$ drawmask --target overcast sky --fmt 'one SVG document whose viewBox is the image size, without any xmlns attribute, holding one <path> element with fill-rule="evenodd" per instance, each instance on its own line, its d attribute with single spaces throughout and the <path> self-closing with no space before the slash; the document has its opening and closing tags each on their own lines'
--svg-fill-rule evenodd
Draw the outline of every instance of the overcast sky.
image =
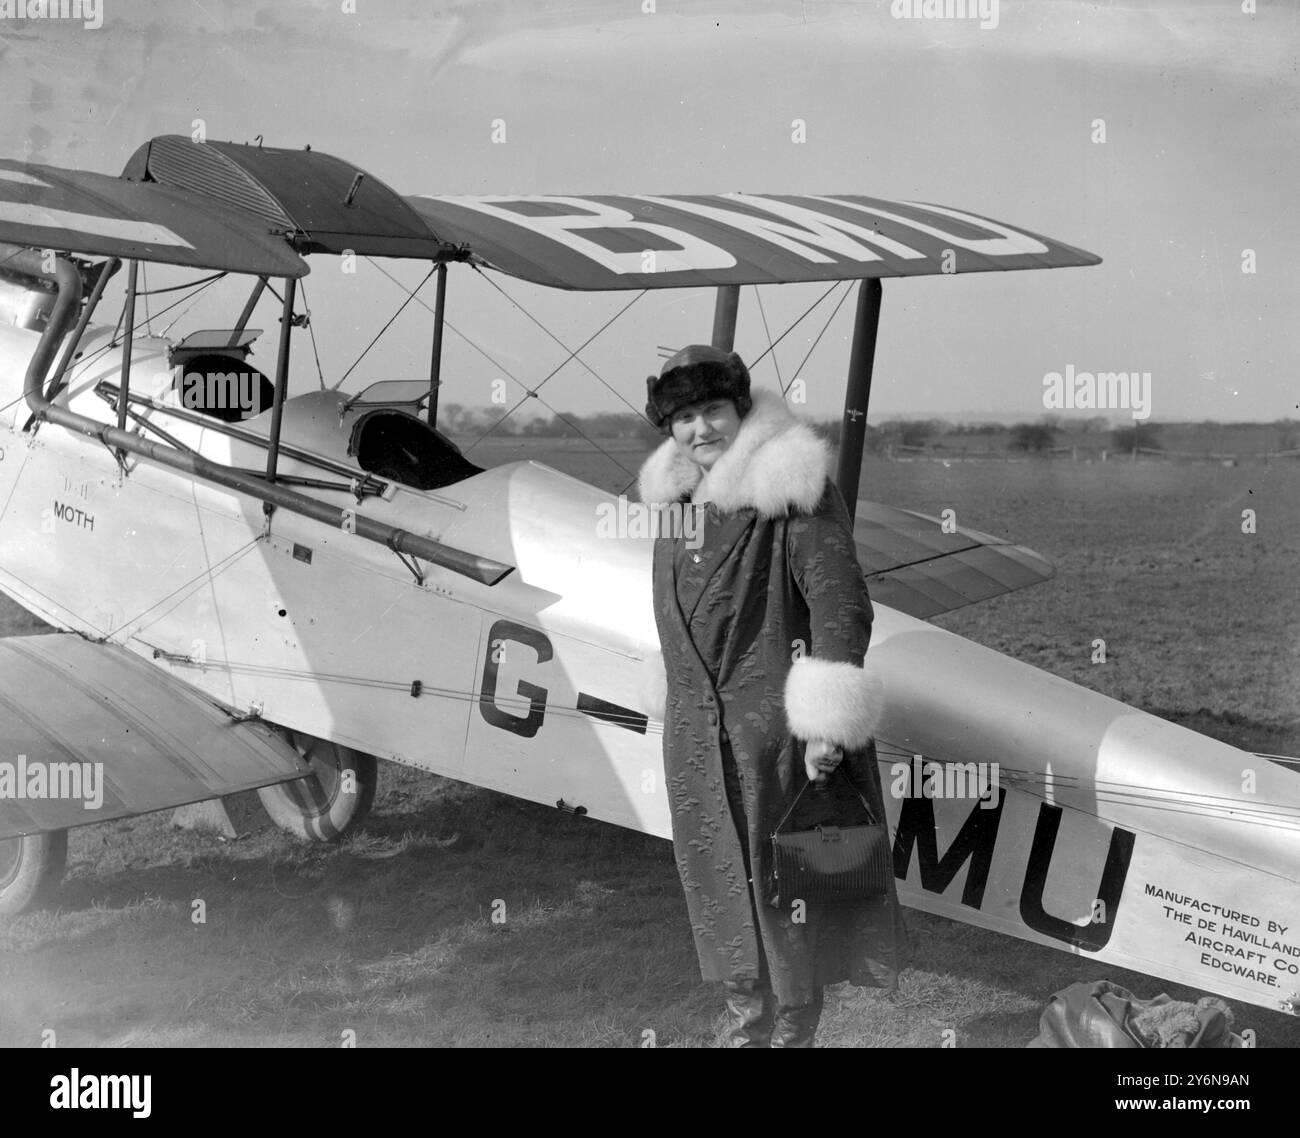
<svg viewBox="0 0 1300 1138">
<path fill-rule="evenodd" d="M 346 157 L 405 193 L 851 193 L 940 203 L 1022 226 L 1099 254 L 1105 263 L 1091 268 L 886 281 L 871 419 L 906 413 L 1035 418 L 1043 413 L 1043 375 L 1065 370 L 1150 372 L 1153 420 L 1300 418 L 1300 221 L 1295 204 L 1300 180 L 1300 15 L 1294 2 L 1260 0 L 1253 16 L 1237 1 L 1105 4 L 1044 0 L 997 4 L 996 21 L 893 18 L 890 2 L 689 3 L 370 0 L 244 4 L 103 0 L 103 27 L 89 31 L 76 21 L 0 19 L 0 155 L 116 173 L 142 141 L 204 125 L 209 138 L 321 149 Z M 492 379 L 507 372 L 535 384 L 566 354 L 488 283 L 457 265 L 450 272 L 444 401 L 486 404 Z M 648 293 L 583 354 L 588 363 L 633 405 L 644 403 L 644 375 L 659 368 L 658 347 L 709 339 L 712 292 Z M 334 260 L 317 257 L 305 286 L 328 379 L 340 377 L 404 295 L 371 265 L 345 278 Z M 635 295 L 558 293 L 499 276 L 502 287 L 568 345 L 578 345 Z M 788 325 L 826 286 L 792 285 L 743 290 L 737 349 L 751 359 Z M 427 374 L 429 313 L 413 304 L 346 384 Z M 845 303 L 804 370 L 814 415 L 838 414 L 851 325 L 852 303 Z M 625 406 L 574 362 L 540 390 L 559 409 L 613 410 Z M 234 288 L 191 312 L 172 332 L 229 324 L 240 300 Z M 776 350 L 786 382 L 823 326 L 823 307 Z M 318 383 L 309 343 L 295 348 L 297 389 Z M 383 262 L 384 269 L 413 286 L 425 273 L 414 263 Z M 272 361 L 276 313 L 270 303 L 258 313 Z M 754 372 L 757 383 L 776 383 L 770 355 Z M 807 142 L 791 141 L 791 120 L 807 122 Z M 506 121 L 506 143 L 492 142 L 494 119 Z M 1246 249 L 1255 250 L 1256 273 L 1241 272 Z M 462 335 L 500 362 L 495 369 Z"/>
</svg>

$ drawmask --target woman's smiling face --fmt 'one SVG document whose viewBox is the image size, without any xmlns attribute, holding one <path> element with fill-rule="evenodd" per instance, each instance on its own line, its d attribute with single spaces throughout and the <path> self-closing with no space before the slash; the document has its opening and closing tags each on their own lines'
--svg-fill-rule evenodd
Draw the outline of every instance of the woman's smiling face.
<svg viewBox="0 0 1300 1138">
<path fill-rule="evenodd" d="M 672 436 L 680 450 L 695 463 L 706 469 L 710 468 L 732 443 L 738 431 L 741 420 L 733 400 L 722 398 L 697 403 L 681 408 L 672 415 L 670 422 Z"/>
</svg>

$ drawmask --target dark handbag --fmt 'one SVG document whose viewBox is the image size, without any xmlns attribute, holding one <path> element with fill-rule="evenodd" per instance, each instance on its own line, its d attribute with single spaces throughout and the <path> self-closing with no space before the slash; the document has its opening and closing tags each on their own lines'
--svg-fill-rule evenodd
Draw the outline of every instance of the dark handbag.
<svg viewBox="0 0 1300 1138">
<path fill-rule="evenodd" d="M 865 797 L 842 768 L 837 768 L 852 787 L 867 813 L 869 824 L 844 827 L 823 824 L 806 831 L 784 831 L 786 825 L 809 784 L 804 784 L 770 838 L 769 904 L 778 908 L 788 906 L 798 899 L 809 901 L 837 901 L 858 900 L 884 895 L 889 889 L 893 876 L 892 847 L 886 824 L 877 821 Z"/>
</svg>

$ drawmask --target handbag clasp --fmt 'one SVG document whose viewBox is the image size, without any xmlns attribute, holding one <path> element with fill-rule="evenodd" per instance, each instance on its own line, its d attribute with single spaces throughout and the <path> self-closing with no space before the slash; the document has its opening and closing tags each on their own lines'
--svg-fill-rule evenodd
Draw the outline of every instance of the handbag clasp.
<svg viewBox="0 0 1300 1138">
<path fill-rule="evenodd" d="M 821 837 L 824 842 L 834 842 L 843 840 L 840 827 L 833 825 L 819 825 L 816 828 Z"/>
</svg>

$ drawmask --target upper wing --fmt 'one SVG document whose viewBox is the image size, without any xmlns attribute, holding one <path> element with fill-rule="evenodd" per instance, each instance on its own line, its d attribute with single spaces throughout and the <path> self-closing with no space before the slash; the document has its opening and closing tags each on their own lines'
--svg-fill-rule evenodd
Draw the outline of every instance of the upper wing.
<svg viewBox="0 0 1300 1138">
<path fill-rule="evenodd" d="M 309 269 L 282 236 L 273 235 L 264 221 L 207 197 L 172 188 L 138 183 L 91 172 L 64 169 L 0 159 L 0 242 L 91 255 L 113 256 L 257 275 L 302 277 Z"/>
<path fill-rule="evenodd" d="M 132 155 L 121 178 L 0 162 L 0 240 L 279 275 L 297 275 L 305 270 L 254 269 L 252 245 L 281 243 L 277 256 L 290 256 L 285 239 L 300 251 L 475 261 L 537 284 L 569 289 L 604 290 L 780 283 L 1077 266 L 1099 263 L 1100 257 L 1031 232 L 951 208 L 852 195 L 769 195 L 401 196 L 365 170 L 323 152 L 212 142 L 197 144 L 182 136 L 158 136 Z"/>
<path fill-rule="evenodd" d="M 1090 265 L 1101 262 L 1096 255 L 1001 223 L 945 207 L 848 195 L 818 196 L 732 194 L 661 196 L 413 196 L 406 199 L 445 241 L 466 246 L 479 261 L 519 278 L 554 287 L 589 290 L 692 287 L 888 277 Z"/>
<path fill-rule="evenodd" d="M 93 643 L 72 634 L 0 639 L 0 839 L 121 818 L 297 778 L 309 773 L 293 748 L 265 725 L 254 722 L 236 723 L 228 714 L 178 680 L 120 646 Z"/>
<path fill-rule="evenodd" d="M 1051 578 L 1055 574 L 1051 562 L 1030 550 L 984 533 L 962 528 L 945 533 L 939 519 L 873 502 L 859 502 L 853 532 L 872 599 L 922 620 Z"/>
</svg>

